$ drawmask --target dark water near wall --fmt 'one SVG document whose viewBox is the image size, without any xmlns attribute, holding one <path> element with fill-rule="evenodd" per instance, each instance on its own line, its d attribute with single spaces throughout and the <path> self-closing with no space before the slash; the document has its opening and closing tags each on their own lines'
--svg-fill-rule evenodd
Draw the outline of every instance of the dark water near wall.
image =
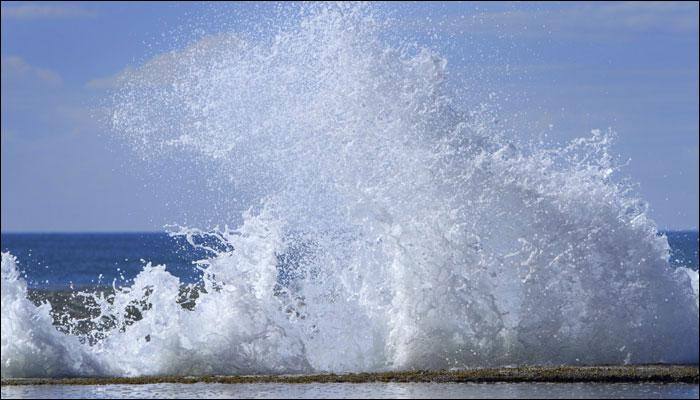
<svg viewBox="0 0 700 400">
<path fill-rule="evenodd" d="M 186 283 L 196 282 L 202 274 L 191 262 L 207 257 L 205 251 L 193 249 L 182 237 L 171 237 L 165 233 L 90 233 L 62 234 L 8 233 L 1 236 L 0 247 L 16 256 L 30 288 L 59 289 L 69 288 L 71 284 L 75 287 L 83 287 L 96 285 L 129 284 L 142 269 L 146 262 L 166 265 L 166 269 Z M 666 232 L 671 248 L 670 260 L 673 266 L 685 266 L 698 270 L 698 231 Z"/>
<path fill-rule="evenodd" d="M 74 233 L 68 234 L 58 233 L 46 234 L 24 233 L 2 234 L 1 243 L 2 252 L 8 251 L 15 256 L 30 288 L 61 289 L 67 288 L 72 284 L 76 287 L 99 285 L 111 286 L 114 282 L 118 286 L 130 283 L 148 261 L 155 265 L 165 264 L 168 271 L 188 283 L 198 280 L 201 274 L 191 263 L 207 256 L 205 252 L 193 249 L 182 237 L 171 237 L 165 233 Z"/>
<path fill-rule="evenodd" d="M 675 398 L 698 398 L 698 386 L 691 384 L 623 384 L 577 383 L 559 384 L 537 383 L 503 383 L 487 384 L 465 383 L 344 383 L 334 384 L 328 383 L 316 384 L 166 384 L 79 386 L 60 385 L 30 386 L 2 386 L 2 398 L 266 398 Z"/>
<path fill-rule="evenodd" d="M 699 240 L 698 231 L 673 231 L 666 233 L 671 249 L 670 260 L 672 265 L 676 266 L 685 266 L 697 270 L 700 263 L 699 260 L 699 250 L 698 252 Z"/>
</svg>

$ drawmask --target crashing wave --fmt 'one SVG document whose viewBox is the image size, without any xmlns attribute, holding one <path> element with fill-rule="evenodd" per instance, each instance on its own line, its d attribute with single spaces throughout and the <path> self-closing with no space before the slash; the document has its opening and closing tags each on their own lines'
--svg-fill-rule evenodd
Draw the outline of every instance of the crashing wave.
<svg viewBox="0 0 700 400">
<path fill-rule="evenodd" d="M 11 255 L 2 254 L 2 377 L 72 375 L 220 374 L 367 371 L 515 365 L 658 363 L 698 363 L 698 313 L 697 272 L 670 269 L 667 243 L 629 188 L 615 179 L 618 167 L 610 153 L 611 135 L 599 131 L 557 149 L 517 141 L 489 123 L 488 111 L 462 113 L 447 89 L 447 61 L 428 48 L 384 42 L 383 22 L 368 5 L 316 5 L 305 11 L 298 21 L 265 40 L 220 33 L 158 57 L 120 77 L 120 89 L 114 96 L 113 127 L 145 157 L 170 157 L 195 169 L 208 164 L 220 192 L 243 199 L 246 207 L 240 227 L 206 234 L 221 242 L 200 265 L 204 290 L 191 310 L 177 304 L 180 282 L 161 266 L 147 265 L 130 287 L 116 290 L 114 297 L 97 299 L 103 317 L 112 322 L 91 342 L 57 332 L 51 325 L 48 305 L 32 306 Z M 194 246 L 200 231 L 182 230 Z M 127 321 L 129 309 L 138 309 L 142 319 Z"/>
</svg>

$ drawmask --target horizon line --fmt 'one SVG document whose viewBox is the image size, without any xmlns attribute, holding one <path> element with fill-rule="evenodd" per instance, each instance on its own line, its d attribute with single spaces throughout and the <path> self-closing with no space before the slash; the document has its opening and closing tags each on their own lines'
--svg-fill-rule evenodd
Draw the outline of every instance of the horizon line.
<svg viewBox="0 0 700 400">
<path fill-rule="evenodd" d="M 132 234 L 155 233 L 169 233 L 165 230 L 115 230 L 111 231 L 107 230 L 87 230 L 81 231 L 77 230 L 63 231 L 55 230 L 57 231 L 49 230 L 44 231 L 42 230 L 28 230 L 24 231 L 16 230 L 9 231 L 0 231 L 0 234 L 4 235 L 7 234 Z"/>
<path fill-rule="evenodd" d="M 76 230 L 66 231 L 54 231 L 28 230 L 26 231 L 13 230 L 9 231 L 0 231 L 0 235 L 11 234 L 142 234 L 165 233 L 169 232 L 165 230 L 116 230 L 112 231 L 106 230 L 88 230 L 80 231 Z M 696 226 L 691 228 L 658 228 L 656 232 L 696 232 L 700 231 Z"/>
</svg>

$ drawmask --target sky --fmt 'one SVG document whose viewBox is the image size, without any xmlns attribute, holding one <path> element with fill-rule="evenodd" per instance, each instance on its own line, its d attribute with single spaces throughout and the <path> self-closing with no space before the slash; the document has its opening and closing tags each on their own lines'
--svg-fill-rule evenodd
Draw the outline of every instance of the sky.
<svg viewBox="0 0 700 400">
<path fill-rule="evenodd" d="M 698 139 L 699 135 L 698 2 L 597 3 L 430 3 L 382 4 L 374 5 L 400 22 L 396 27 L 437 49 L 446 59 L 454 81 L 473 86 L 475 98 L 485 93 L 496 97 L 500 112 L 512 127 L 562 141 L 586 135 L 593 129 L 612 129 L 618 134 L 614 150 L 626 164 L 622 172 L 637 184 L 636 190 L 650 205 L 650 214 L 661 229 L 698 229 Z M 205 199 L 186 194 L 198 191 L 196 178 L 183 190 L 145 170 L 154 166 L 144 164 L 104 126 L 102 105 L 120 71 L 141 65 L 152 57 L 186 44 L 192 30 L 198 36 L 229 30 L 247 30 L 262 18 L 274 18 L 274 4 L 236 3 L 122 3 L 2 2 L 1 52 L 2 70 L 1 142 L 1 231 L 159 231 L 167 224 L 198 224 L 208 205 Z"/>
</svg>

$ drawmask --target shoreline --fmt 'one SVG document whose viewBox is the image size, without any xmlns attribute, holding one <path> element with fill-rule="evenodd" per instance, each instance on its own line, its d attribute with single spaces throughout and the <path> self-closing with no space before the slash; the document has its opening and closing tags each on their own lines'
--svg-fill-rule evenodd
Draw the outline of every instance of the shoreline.
<svg viewBox="0 0 700 400">
<path fill-rule="evenodd" d="M 450 371 L 412 371 L 365 373 L 292 375 L 178 376 L 106 377 L 48 378 L 2 378 L 1 386 L 44 385 L 101 385 L 128 384 L 132 385 L 170 383 L 186 384 L 203 383 L 244 384 L 267 383 L 297 384 L 312 383 L 368 383 L 372 382 L 387 383 L 433 382 L 440 383 L 494 383 L 498 382 L 515 383 L 539 382 L 544 383 L 577 383 L 588 382 L 611 383 L 640 383 L 644 382 L 667 383 L 700 383 L 699 365 L 640 365 L 636 366 L 582 366 L 495 368 L 473 369 Z"/>
</svg>

